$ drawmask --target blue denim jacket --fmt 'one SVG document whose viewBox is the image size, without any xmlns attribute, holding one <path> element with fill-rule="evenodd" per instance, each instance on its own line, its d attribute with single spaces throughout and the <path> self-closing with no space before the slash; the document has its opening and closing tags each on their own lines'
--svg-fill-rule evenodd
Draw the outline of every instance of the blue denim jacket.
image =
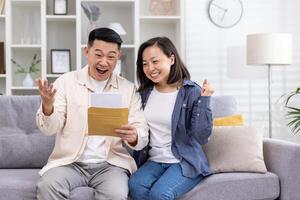
<svg viewBox="0 0 300 200">
<path fill-rule="evenodd" d="M 187 177 L 195 177 L 201 174 L 205 176 L 210 175 L 211 173 L 207 159 L 201 145 L 207 143 L 212 131 L 212 115 L 210 107 L 210 97 L 200 96 L 201 87 L 191 80 L 185 80 L 178 93 L 172 115 L 172 120 L 171 131 L 172 137 L 171 150 L 175 157 L 180 160 L 180 164 L 182 169 L 183 175 Z M 149 145 L 141 151 L 135 151 L 133 154 L 138 166 L 142 165 L 148 158 Z M 153 88 L 152 87 L 140 92 L 142 100 L 143 108 L 145 108 L 148 98 Z"/>
</svg>

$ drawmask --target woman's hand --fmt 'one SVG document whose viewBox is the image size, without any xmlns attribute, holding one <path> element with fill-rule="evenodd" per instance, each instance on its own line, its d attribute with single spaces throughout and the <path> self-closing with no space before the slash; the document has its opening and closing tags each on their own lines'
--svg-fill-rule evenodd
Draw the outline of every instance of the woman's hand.
<svg viewBox="0 0 300 200">
<path fill-rule="evenodd" d="M 122 125 L 124 126 L 119 127 L 121 128 L 115 129 L 115 131 L 121 139 L 126 140 L 131 146 L 135 146 L 137 144 L 138 134 L 137 136 L 137 131 L 135 127 L 130 125 Z"/>
<path fill-rule="evenodd" d="M 204 80 L 202 87 L 201 94 L 201 96 L 210 96 L 214 93 L 214 89 L 213 88 L 207 81 L 208 80 Z"/>
<path fill-rule="evenodd" d="M 47 116 L 51 115 L 53 112 L 53 107 L 55 99 L 54 98 L 55 94 L 57 90 L 54 87 L 52 82 L 49 86 L 47 80 L 38 79 L 36 80 L 36 84 L 38 87 L 39 93 L 41 97 L 42 103 L 43 113 Z"/>
</svg>

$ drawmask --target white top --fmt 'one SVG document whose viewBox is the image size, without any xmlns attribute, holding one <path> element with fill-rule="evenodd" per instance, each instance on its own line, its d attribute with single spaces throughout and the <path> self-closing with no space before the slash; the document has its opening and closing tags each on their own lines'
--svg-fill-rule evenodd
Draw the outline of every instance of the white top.
<svg viewBox="0 0 300 200">
<path fill-rule="evenodd" d="M 171 125 L 172 115 L 178 91 L 167 93 L 162 93 L 158 91 L 154 88 L 149 97 L 148 101 L 144 111 L 146 119 L 148 123 L 150 130 L 150 146 L 152 147 L 149 152 L 150 157 L 149 160 L 157 162 L 166 163 L 179 163 L 179 160 L 175 158 L 171 150 Z"/>
<path fill-rule="evenodd" d="M 88 138 L 88 140 L 85 148 L 81 156 L 77 161 L 77 162 L 90 163 L 97 163 L 101 162 L 106 161 L 106 156 L 108 152 L 105 152 L 110 149 L 105 147 L 106 140 L 106 136 L 87 136 Z M 103 92 L 103 90 L 107 82 L 107 80 L 103 81 L 98 81 L 94 79 L 90 78 L 93 85 L 95 86 L 96 92 L 97 93 Z"/>
</svg>

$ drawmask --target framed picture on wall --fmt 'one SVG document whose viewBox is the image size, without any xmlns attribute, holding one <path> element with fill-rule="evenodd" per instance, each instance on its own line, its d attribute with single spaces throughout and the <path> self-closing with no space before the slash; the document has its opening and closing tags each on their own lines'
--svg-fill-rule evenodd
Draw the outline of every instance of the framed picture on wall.
<svg viewBox="0 0 300 200">
<path fill-rule="evenodd" d="M 67 15 L 68 0 L 53 0 L 53 14 L 56 15 Z"/>
<path fill-rule="evenodd" d="M 71 71 L 71 54 L 70 49 L 51 49 L 51 73 L 54 74 L 62 74 Z"/>
</svg>

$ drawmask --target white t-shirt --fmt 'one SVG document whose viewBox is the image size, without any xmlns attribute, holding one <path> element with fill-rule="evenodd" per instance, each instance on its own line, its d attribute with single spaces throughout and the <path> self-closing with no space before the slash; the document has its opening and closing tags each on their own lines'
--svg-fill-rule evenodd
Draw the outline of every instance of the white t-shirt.
<svg viewBox="0 0 300 200">
<path fill-rule="evenodd" d="M 177 163 L 180 161 L 176 158 L 175 158 L 171 150 L 171 125 L 172 115 L 178 91 L 167 93 L 162 93 L 158 91 L 154 88 L 150 95 L 146 106 L 144 110 L 145 114 L 150 130 L 150 146 L 152 147 L 149 152 L 150 157 L 149 160 L 157 162 L 168 163 Z"/>
<path fill-rule="evenodd" d="M 87 136 L 88 138 L 88 140 L 85 148 L 82 155 L 81 156 L 77 161 L 78 162 L 91 163 L 97 163 L 102 162 L 106 160 L 106 156 L 108 152 L 105 152 L 109 150 L 106 146 L 106 137 L 104 136 Z M 95 86 L 96 92 L 97 93 L 103 92 L 103 90 L 108 80 L 102 81 L 98 81 L 91 78 L 90 78 L 93 85 Z"/>
</svg>

